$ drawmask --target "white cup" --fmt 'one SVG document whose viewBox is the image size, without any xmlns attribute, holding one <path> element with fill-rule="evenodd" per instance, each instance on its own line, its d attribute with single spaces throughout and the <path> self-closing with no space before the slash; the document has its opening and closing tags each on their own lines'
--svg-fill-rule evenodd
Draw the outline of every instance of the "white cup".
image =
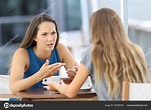
<svg viewBox="0 0 151 110">
<path fill-rule="evenodd" d="M 45 78 L 44 77 L 43 82 L 51 82 L 49 81 L 54 82 L 60 82 L 60 77 L 58 76 L 50 76 L 52 77 Z"/>
</svg>

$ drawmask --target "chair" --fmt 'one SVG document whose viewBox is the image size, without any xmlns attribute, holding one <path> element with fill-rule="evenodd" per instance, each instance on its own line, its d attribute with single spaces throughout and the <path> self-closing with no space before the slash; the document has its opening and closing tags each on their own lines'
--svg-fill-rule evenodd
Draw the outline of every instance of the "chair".
<svg viewBox="0 0 151 110">
<path fill-rule="evenodd" d="M 149 73 L 149 78 L 151 81 L 151 68 L 148 69 Z"/>
<path fill-rule="evenodd" d="M 4 94 L 11 93 L 9 87 L 9 75 L 0 75 L 0 94 Z"/>
<path fill-rule="evenodd" d="M 9 87 L 9 75 L 0 75 L 0 94 L 11 94 Z M 1 98 L 0 96 L 0 101 L 7 101 L 10 99 L 8 98 Z"/>
<path fill-rule="evenodd" d="M 126 81 L 123 82 L 122 95 L 122 100 L 125 101 L 151 101 L 151 83 L 130 83 Z"/>
</svg>

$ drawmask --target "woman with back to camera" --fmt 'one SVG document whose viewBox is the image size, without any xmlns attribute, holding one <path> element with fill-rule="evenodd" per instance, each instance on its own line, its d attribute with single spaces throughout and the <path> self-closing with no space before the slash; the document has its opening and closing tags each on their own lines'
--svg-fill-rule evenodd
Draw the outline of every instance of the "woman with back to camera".
<svg viewBox="0 0 151 110">
<path fill-rule="evenodd" d="M 71 53 L 70 52 L 63 44 L 59 43 L 59 34 L 56 22 L 53 18 L 46 14 L 40 14 L 34 17 L 34 18 L 29 25 L 24 38 L 20 46 L 20 48 L 15 51 L 12 61 L 10 72 L 10 81 L 9 83 L 11 92 L 14 93 L 21 91 L 23 91 L 29 89 L 39 88 L 43 87 L 42 80 L 44 78 L 46 78 L 55 75 L 59 75 L 59 71 L 60 67 L 65 66 L 66 69 L 68 69 L 67 74 L 68 72 L 68 76 L 73 77 L 74 77 L 74 73 L 76 73 L 76 67 L 73 67 L 77 65 Z"/>
<path fill-rule="evenodd" d="M 76 75 L 73 81 L 67 86 L 63 86 L 57 83 L 51 82 L 45 82 L 44 84 L 48 85 L 48 89 L 53 90 L 58 90 L 60 93 L 65 95 L 71 98 L 77 95 L 78 92 L 81 87 L 89 75 L 91 76 L 92 83 L 96 92 L 97 96 L 99 100 L 121 100 L 122 87 L 122 83 L 125 79 L 126 80 L 130 82 L 135 82 L 142 83 L 149 82 L 148 71 L 143 52 L 140 47 L 134 44 L 129 40 L 124 31 L 124 28 L 120 18 L 114 11 L 108 8 L 102 8 L 93 13 L 90 19 L 90 26 L 91 38 L 92 44 L 87 48 L 83 54 L 81 59 L 81 63 L 79 67 Z"/>
</svg>

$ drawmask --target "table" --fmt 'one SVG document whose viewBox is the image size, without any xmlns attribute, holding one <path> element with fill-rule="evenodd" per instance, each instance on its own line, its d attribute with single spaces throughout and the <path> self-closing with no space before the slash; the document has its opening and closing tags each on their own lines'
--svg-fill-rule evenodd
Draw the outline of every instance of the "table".
<svg viewBox="0 0 151 110">
<path fill-rule="evenodd" d="M 14 95 L 12 94 L 0 94 L 0 98 L 20 98 L 22 102 L 23 101 L 97 101 L 96 93 L 93 91 L 83 91 L 83 90 L 78 92 L 77 96 L 76 96 L 73 98 L 69 98 L 64 95 L 61 94 L 57 92 L 47 90 L 44 88 L 38 88 L 40 89 L 35 89 L 22 92 L 19 92 Z"/>
</svg>

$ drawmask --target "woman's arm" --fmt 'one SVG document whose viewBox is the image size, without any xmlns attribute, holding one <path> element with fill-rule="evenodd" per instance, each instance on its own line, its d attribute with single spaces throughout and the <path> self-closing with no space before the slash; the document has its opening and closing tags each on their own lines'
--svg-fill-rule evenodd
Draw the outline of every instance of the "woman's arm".
<svg viewBox="0 0 151 110">
<path fill-rule="evenodd" d="M 71 53 L 68 48 L 61 43 L 59 43 L 57 47 L 59 55 L 61 62 L 65 63 L 65 68 L 67 71 L 68 76 L 70 77 L 74 77 L 76 75 L 73 73 L 76 73 L 78 66 L 79 66 L 75 59 L 74 59 L 72 54 Z"/>
<path fill-rule="evenodd" d="M 48 90 L 57 90 L 62 94 L 66 95 L 67 97 L 72 98 L 77 95 L 77 94 L 81 87 L 84 83 L 89 75 L 89 70 L 84 66 L 86 65 L 80 64 L 79 68 L 75 77 L 72 82 L 68 85 L 67 86 L 63 86 L 57 83 L 51 82 L 44 82 L 44 84 L 48 85 Z"/>
<path fill-rule="evenodd" d="M 52 65 L 48 65 L 49 63 L 48 61 L 45 63 L 43 65 L 38 72 L 37 72 L 33 75 L 25 79 L 23 79 L 24 75 L 24 72 L 28 69 L 29 65 L 29 60 L 28 55 L 25 49 L 21 48 L 19 48 L 14 54 L 12 61 L 10 72 L 10 77 L 9 86 L 12 93 L 14 93 L 25 90 L 29 88 L 44 78 L 50 74 L 52 74 L 52 75 L 59 70 L 59 68 L 64 64 L 60 63 L 62 64 L 57 63 Z"/>
</svg>

